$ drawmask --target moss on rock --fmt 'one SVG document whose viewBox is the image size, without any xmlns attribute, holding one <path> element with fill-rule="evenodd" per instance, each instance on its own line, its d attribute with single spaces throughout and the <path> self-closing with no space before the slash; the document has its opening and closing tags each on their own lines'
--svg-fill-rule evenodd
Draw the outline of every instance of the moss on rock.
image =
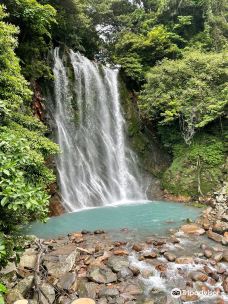
<svg viewBox="0 0 228 304">
<path fill-rule="evenodd" d="M 155 133 L 153 133 L 143 126 L 139 115 L 137 101 L 137 97 L 134 92 L 128 91 L 124 82 L 120 78 L 120 92 L 125 119 L 127 120 L 127 131 L 129 143 L 132 148 L 137 154 L 139 158 L 139 162 L 141 166 L 144 170 L 157 177 L 161 177 L 163 172 L 168 168 L 170 160 L 168 153 L 163 149 L 161 144 Z"/>
<path fill-rule="evenodd" d="M 205 134 L 198 135 L 190 146 L 185 144 L 179 144 L 174 147 L 174 158 L 171 165 L 163 175 L 162 182 L 163 187 L 169 192 L 176 195 L 188 195 L 192 196 L 205 194 L 209 194 L 217 189 L 222 181 L 226 178 L 227 172 L 227 161 L 225 149 L 225 145 L 221 137 L 209 135 L 205 133 Z"/>
</svg>

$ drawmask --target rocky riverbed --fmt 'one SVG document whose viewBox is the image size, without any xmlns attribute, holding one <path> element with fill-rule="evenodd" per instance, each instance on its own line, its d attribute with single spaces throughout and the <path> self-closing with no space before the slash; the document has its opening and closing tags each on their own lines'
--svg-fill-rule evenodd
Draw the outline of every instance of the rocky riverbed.
<svg viewBox="0 0 228 304">
<path fill-rule="evenodd" d="M 119 231 L 119 240 L 113 239 L 111 234 L 100 231 L 91 232 L 83 231 L 53 240 L 47 240 L 35 239 L 29 242 L 17 266 L 13 262 L 0 272 L 1 280 L 6 284 L 9 291 L 6 297 L 6 302 L 10 304 L 21 299 L 18 303 L 43 304 L 57 303 L 92 304 L 151 304 L 184 303 L 184 302 L 221 304 L 228 303 L 228 249 L 221 243 L 216 243 L 207 239 L 203 228 L 195 224 L 185 225 L 177 232 L 165 238 L 158 238 L 154 236 L 147 237 L 136 243 L 132 237 L 128 236 L 129 232 L 125 230 Z M 182 291 L 181 297 L 172 297 L 171 292 L 175 287 Z"/>
<path fill-rule="evenodd" d="M 122 230 L 108 233 L 101 230 L 76 232 L 64 237 L 49 240 L 39 239 L 35 237 L 28 241 L 25 250 L 16 266 L 15 261 L 0 271 L 0 281 L 7 286 L 6 303 L 11 304 L 108 304 L 168 304 L 187 303 L 224 304 L 228 303 L 228 214 L 228 200 L 225 192 L 208 201 L 208 208 L 204 210 L 200 218 L 194 223 L 185 224 L 177 231 L 170 231 L 170 235 L 162 238 L 154 235 L 136 235 L 134 231 Z"/>
</svg>

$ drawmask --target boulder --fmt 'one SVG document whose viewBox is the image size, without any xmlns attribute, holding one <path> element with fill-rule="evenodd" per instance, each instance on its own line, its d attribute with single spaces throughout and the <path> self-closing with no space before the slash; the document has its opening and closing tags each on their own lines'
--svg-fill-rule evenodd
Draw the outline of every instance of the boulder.
<svg viewBox="0 0 228 304">
<path fill-rule="evenodd" d="M 88 272 L 87 277 L 94 282 L 99 283 L 107 284 L 108 283 L 116 282 L 117 280 L 117 276 L 112 270 L 107 267 L 103 266 L 101 267 L 95 266 L 93 266 L 89 268 Z"/>
<path fill-rule="evenodd" d="M 228 245 L 228 232 L 225 232 L 223 237 L 222 240 L 222 244 L 226 246 Z"/>
<path fill-rule="evenodd" d="M 190 264 L 194 262 L 193 258 L 192 257 L 182 256 L 180 257 L 179 257 L 174 261 L 178 264 Z"/>
<path fill-rule="evenodd" d="M 101 234 L 105 234 L 105 231 L 103 230 L 98 230 L 100 229 L 96 230 L 95 229 L 94 234 L 98 234 L 96 235 Z"/>
<path fill-rule="evenodd" d="M 139 252 L 143 250 L 145 246 L 144 244 L 136 243 L 135 243 L 132 248 L 134 251 Z"/>
<path fill-rule="evenodd" d="M 184 295 L 182 295 L 181 298 L 182 301 L 185 302 L 190 302 L 191 303 L 196 301 L 200 298 L 198 296 L 193 294 L 194 295 L 188 294 Z"/>
<path fill-rule="evenodd" d="M 216 262 L 220 262 L 222 260 L 223 256 L 223 252 L 218 252 L 213 255 L 213 258 Z"/>
<path fill-rule="evenodd" d="M 204 273 L 199 271 L 194 271 L 196 272 L 192 272 L 190 275 L 193 281 L 207 282 L 206 281 L 208 280 L 208 276 Z"/>
<path fill-rule="evenodd" d="M 186 234 L 201 235 L 205 233 L 205 230 L 196 224 L 190 224 L 186 225 L 183 225 L 180 229 L 180 231 L 185 233 Z"/>
<path fill-rule="evenodd" d="M 213 231 L 218 233 L 223 234 L 223 233 L 228 231 L 228 223 L 226 222 L 220 221 L 216 221 L 216 222 L 213 227 L 212 229 Z"/>
<path fill-rule="evenodd" d="M 26 277 L 20 281 L 19 282 L 16 287 L 17 291 L 18 290 L 24 297 L 28 291 L 32 288 L 33 280 L 34 280 L 34 276 L 29 276 L 27 277 Z"/>
<path fill-rule="evenodd" d="M 172 236 L 169 240 L 171 243 L 176 244 L 180 243 L 180 240 L 174 236 Z"/>
<path fill-rule="evenodd" d="M 204 270 L 208 275 L 212 275 L 214 272 L 214 270 L 210 268 L 210 267 L 206 265 L 205 267 L 204 265 Z"/>
<path fill-rule="evenodd" d="M 18 272 L 15 263 L 9 263 L 7 266 L 0 271 L 0 281 L 5 284 L 8 289 L 12 289 L 10 288 L 16 284 L 14 283 L 17 279 L 17 276 Z"/>
<path fill-rule="evenodd" d="M 223 255 L 223 261 L 228 262 L 228 250 L 224 250 Z"/>
<path fill-rule="evenodd" d="M 42 291 L 40 302 L 43 304 L 52 304 L 55 300 L 55 290 L 51 285 L 47 283 L 43 283 L 40 287 Z M 43 295 L 44 293 L 45 295 L 45 296 Z M 48 300 L 46 298 L 47 296 Z M 36 296 L 37 298 L 37 295 Z"/>
<path fill-rule="evenodd" d="M 176 258 L 175 254 L 174 254 L 170 252 L 166 252 L 165 251 L 164 256 L 169 262 L 173 262 L 177 259 Z"/>
<path fill-rule="evenodd" d="M 66 273 L 61 276 L 59 281 L 57 285 L 58 287 L 59 288 L 65 290 L 69 290 L 75 282 L 76 280 L 76 276 L 75 272 L 68 272 Z"/>
<path fill-rule="evenodd" d="M 150 295 L 153 300 L 154 304 L 167 304 L 167 295 L 165 291 L 157 290 L 153 290 L 150 294 Z"/>
<path fill-rule="evenodd" d="M 109 258 L 108 261 L 107 265 L 115 272 L 119 272 L 122 268 L 127 267 L 129 266 L 129 262 L 128 257 L 122 256 L 113 256 Z"/>
<path fill-rule="evenodd" d="M 8 265 L 0 271 L 0 277 L 5 276 L 7 276 L 16 275 L 17 271 L 17 270 L 16 266 L 14 262 L 10 263 L 8 263 Z"/>
<path fill-rule="evenodd" d="M 217 242 L 221 243 L 223 238 L 223 236 L 219 234 L 214 232 L 211 230 L 210 229 L 207 233 L 208 238 L 209 238 Z"/>
<path fill-rule="evenodd" d="M 58 304 L 71 304 L 73 299 L 72 295 L 71 294 L 71 298 L 70 300 L 68 296 L 66 296 L 63 295 L 59 297 L 57 303 Z M 78 296 L 74 297 L 77 298 L 77 297 Z"/>
<path fill-rule="evenodd" d="M 44 264 L 48 270 L 49 274 L 58 278 L 59 277 L 64 273 L 69 272 L 71 271 L 76 259 L 76 258 L 79 254 L 74 245 L 69 244 L 59 248 L 56 250 L 44 256 Z"/>
<path fill-rule="evenodd" d="M 211 258 L 213 254 L 212 250 L 208 249 L 205 249 L 204 252 L 204 256 L 208 258 Z"/>
<path fill-rule="evenodd" d="M 84 279 L 79 279 L 78 282 L 77 291 L 79 295 L 79 297 L 84 298 L 91 298 L 95 299 L 96 297 L 97 288 L 97 284 L 93 282 L 89 282 Z"/>
<path fill-rule="evenodd" d="M 228 278 L 227 276 L 224 280 L 222 285 L 225 293 L 228 293 Z"/>
<path fill-rule="evenodd" d="M 21 294 L 19 290 L 15 289 L 13 289 L 7 294 L 6 299 L 8 304 L 13 304 L 15 301 L 20 300 L 24 300 L 24 298 L 22 294 Z"/>
<path fill-rule="evenodd" d="M 143 289 L 137 284 L 130 283 L 126 285 L 123 291 L 124 294 L 127 294 L 131 296 L 135 296 L 143 294 Z"/>
<path fill-rule="evenodd" d="M 113 251 L 113 254 L 118 256 L 122 256 L 127 255 L 129 254 L 127 250 L 123 249 L 117 249 Z"/>
<path fill-rule="evenodd" d="M 134 276 L 138 276 L 140 273 L 140 269 L 139 268 L 132 265 L 129 265 L 129 268 L 132 272 Z"/>
<path fill-rule="evenodd" d="M 153 243 L 154 246 L 161 246 L 166 244 L 166 240 L 162 239 L 157 239 L 159 240 L 154 240 Z"/>
<path fill-rule="evenodd" d="M 116 300 L 116 303 L 114 304 L 124 304 L 125 302 L 124 298 L 122 297 L 118 297 L 114 300 Z"/>
<path fill-rule="evenodd" d="M 148 253 L 143 254 L 143 257 L 147 259 L 153 259 L 157 257 L 158 256 L 156 252 L 152 251 L 150 252 L 146 252 Z"/>
<path fill-rule="evenodd" d="M 123 267 L 117 274 L 118 279 L 121 280 L 125 280 L 133 277 L 133 272 L 127 267 Z"/>
<path fill-rule="evenodd" d="M 29 268 L 34 269 L 36 264 L 37 258 L 37 251 L 33 248 L 29 248 L 28 250 L 27 248 L 23 254 L 20 259 L 19 268 Z"/>
<path fill-rule="evenodd" d="M 99 294 L 100 297 L 109 297 L 113 298 L 114 296 L 114 298 L 119 296 L 119 292 L 117 288 L 108 287 L 104 287 L 100 289 Z"/>
</svg>

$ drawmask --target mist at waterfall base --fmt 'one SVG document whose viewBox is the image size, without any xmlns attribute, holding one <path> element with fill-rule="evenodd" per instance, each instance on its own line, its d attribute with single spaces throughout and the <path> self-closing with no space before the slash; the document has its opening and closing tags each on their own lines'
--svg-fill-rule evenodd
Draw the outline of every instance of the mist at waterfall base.
<svg viewBox="0 0 228 304">
<path fill-rule="evenodd" d="M 56 138 L 62 152 L 56 160 L 61 195 L 65 209 L 70 212 L 85 208 L 97 206 L 104 206 L 119 202 L 142 200 L 146 199 L 145 190 L 138 169 L 137 158 L 126 142 L 125 133 L 126 126 L 122 112 L 117 69 L 111 69 L 91 61 L 80 54 L 72 51 L 62 59 L 60 55 L 60 51 L 57 47 L 54 52 L 54 97 L 47 107 L 56 127 Z"/>
</svg>

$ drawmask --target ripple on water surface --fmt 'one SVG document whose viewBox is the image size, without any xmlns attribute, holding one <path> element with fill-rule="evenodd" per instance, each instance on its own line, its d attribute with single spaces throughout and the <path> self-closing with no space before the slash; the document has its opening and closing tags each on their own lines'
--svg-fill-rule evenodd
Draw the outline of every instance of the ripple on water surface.
<svg viewBox="0 0 228 304">
<path fill-rule="evenodd" d="M 117 230 L 122 228 L 126 228 L 141 233 L 151 233 L 161 235 L 166 235 L 169 229 L 178 227 L 182 222 L 188 218 L 195 220 L 199 215 L 202 210 L 184 204 L 159 201 L 155 201 L 151 202 L 141 202 L 112 206 L 102 207 L 84 210 L 72 213 L 68 213 L 58 217 L 50 218 L 46 224 L 38 223 L 34 223 L 26 229 L 26 233 L 33 234 L 43 238 L 51 238 L 67 234 L 76 231 L 87 230 L 92 231 L 97 229 L 101 229 L 109 231 Z"/>
</svg>

